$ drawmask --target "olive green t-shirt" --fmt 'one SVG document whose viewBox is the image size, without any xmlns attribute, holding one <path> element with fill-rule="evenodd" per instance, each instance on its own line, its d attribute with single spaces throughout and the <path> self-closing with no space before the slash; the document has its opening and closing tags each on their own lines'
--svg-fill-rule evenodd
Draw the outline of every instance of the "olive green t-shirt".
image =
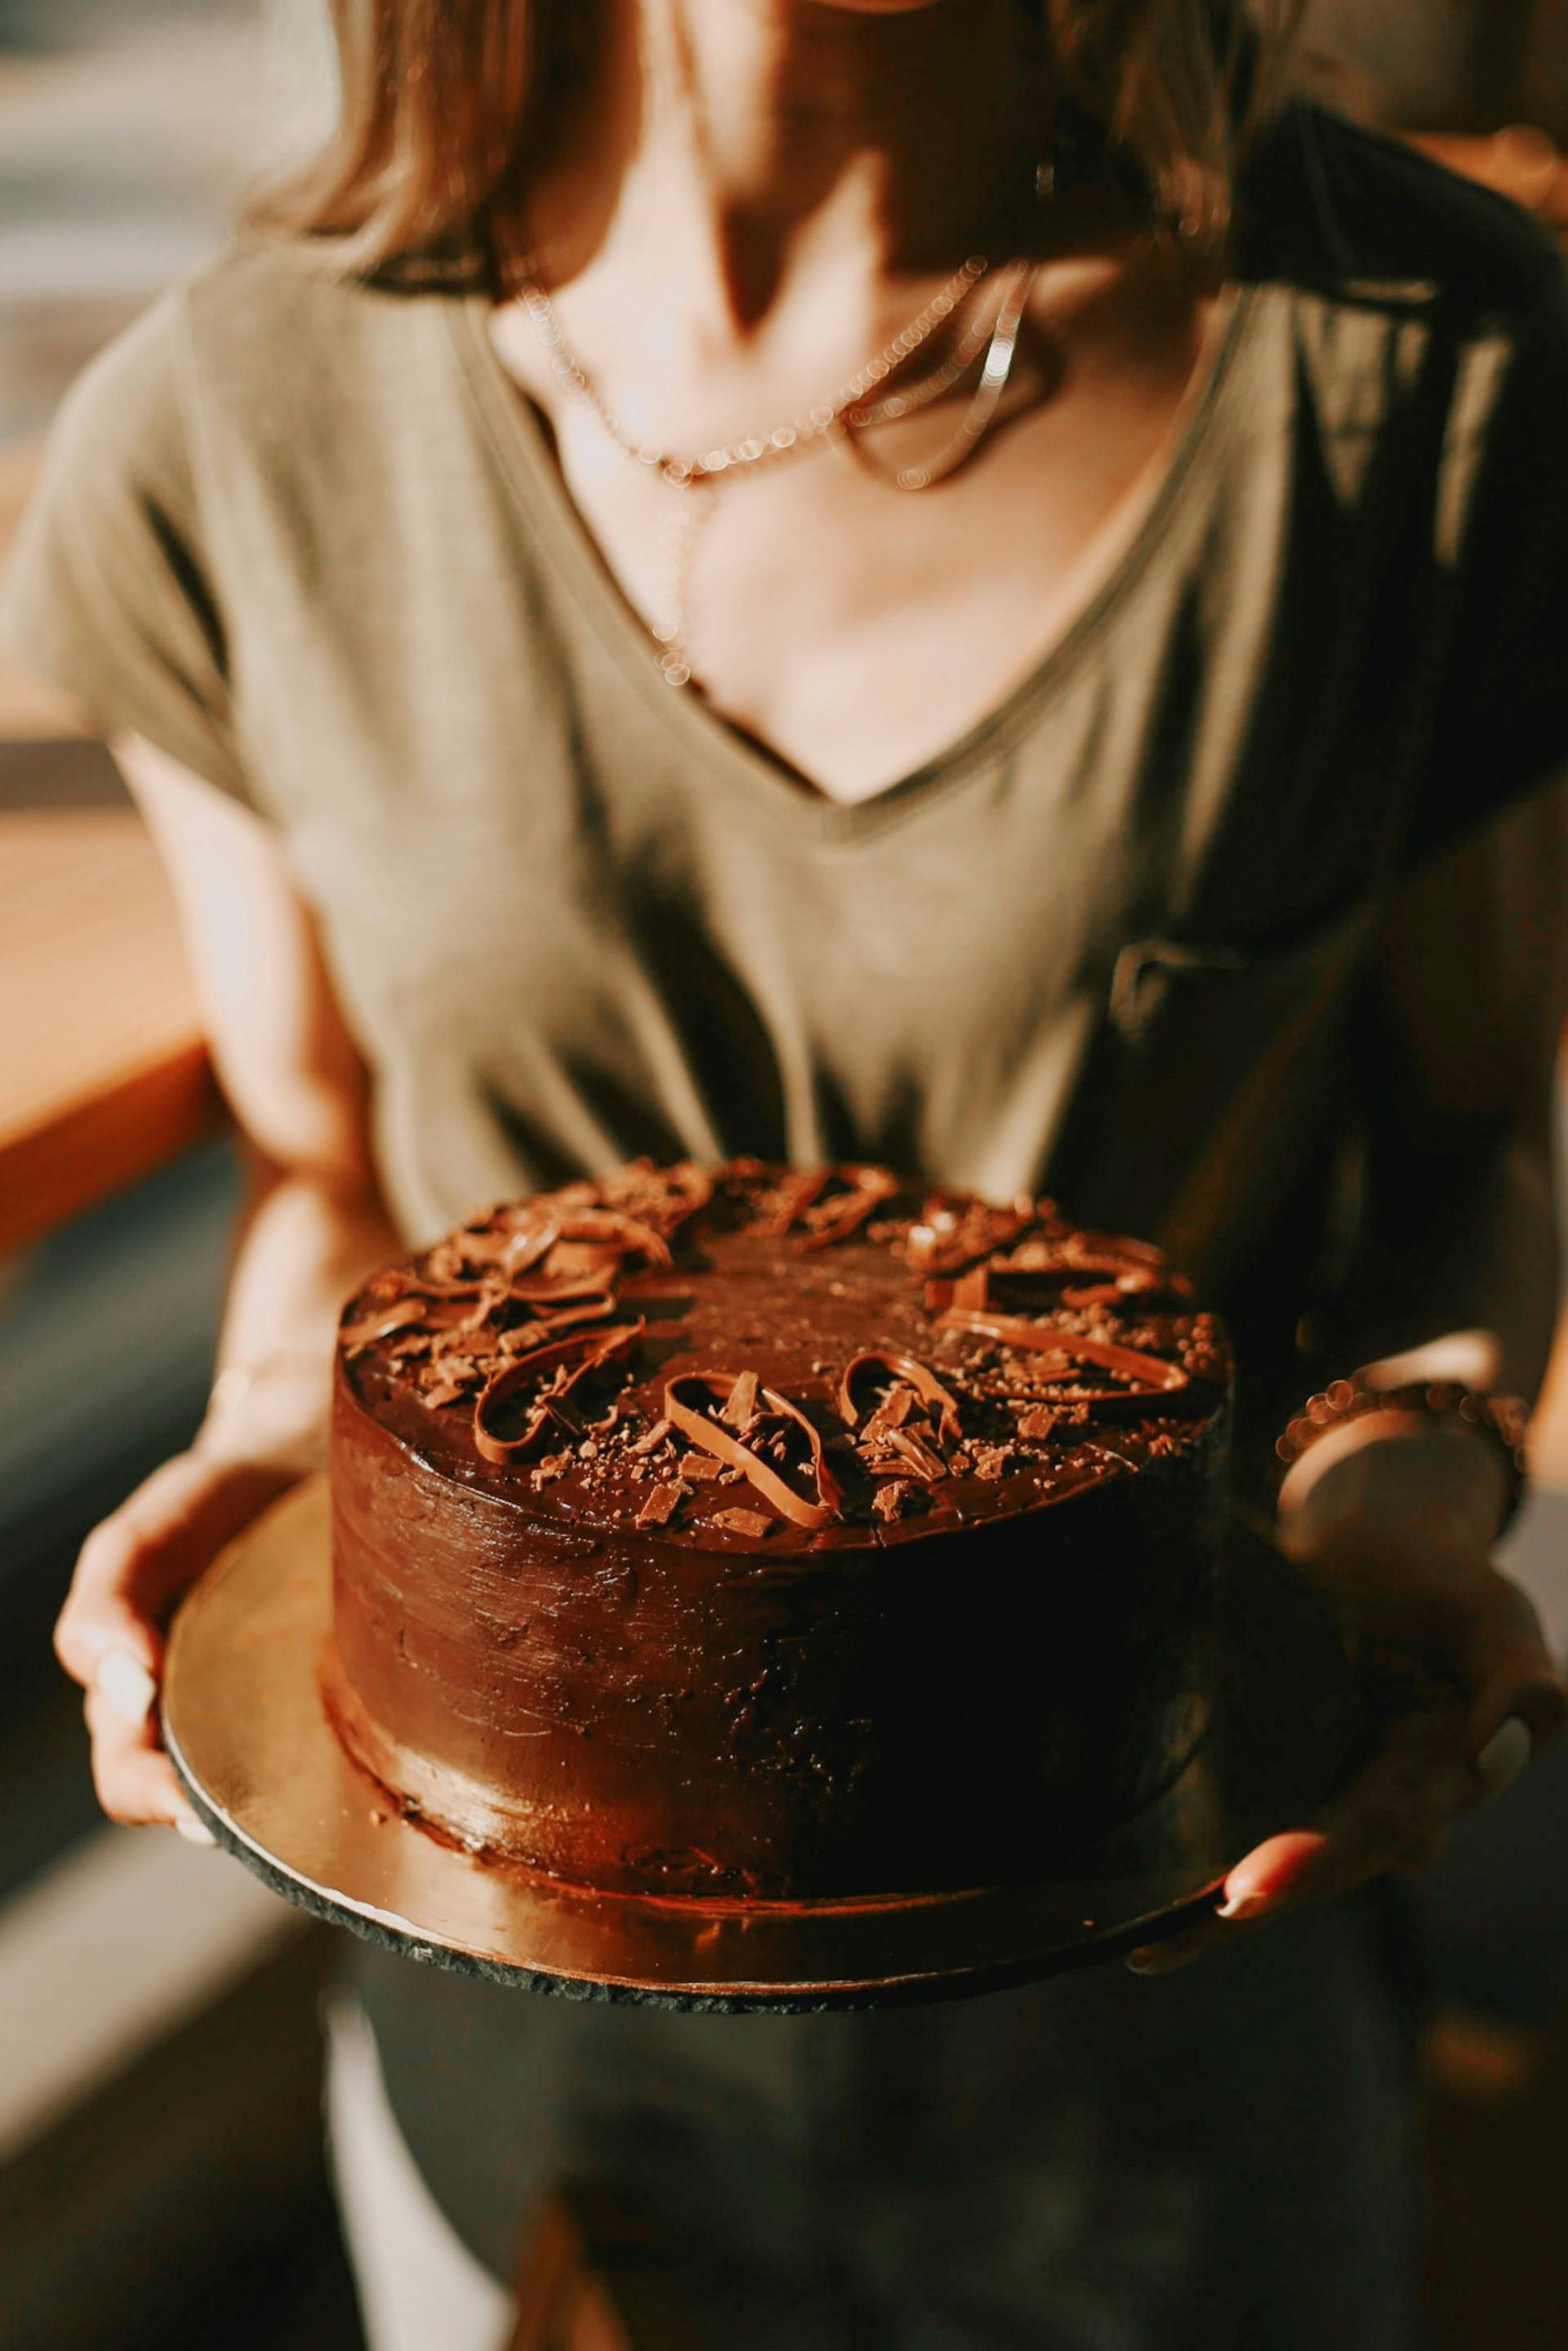
<svg viewBox="0 0 1568 2351">
<path fill-rule="evenodd" d="M 493 353 L 485 296 L 340 282 L 288 251 L 242 245 L 170 294 L 89 369 L 67 401 L 9 580 L 5 627 L 20 658 L 75 691 L 105 730 L 133 729 L 274 822 L 322 927 L 341 998 L 373 1071 L 378 1158 L 397 1219 L 421 1243 L 496 1196 L 636 1154 L 876 1159 L 1002 1196 L 1051 1188 L 1082 1218 L 1159 1237 L 1228 1300 L 1255 1306 L 1263 1268 L 1279 1332 L 1293 1328 L 1321 1239 L 1351 1074 L 1345 1043 L 1375 969 L 1378 906 L 1402 872 L 1568 756 L 1568 301 L 1552 246 L 1521 214 L 1393 145 L 1305 110 L 1287 119 L 1250 175 L 1236 305 L 1153 503 L 1085 611 L 989 716 L 919 771 L 854 808 L 815 799 L 691 695 L 670 691 L 563 489 L 543 423 Z"/>
</svg>

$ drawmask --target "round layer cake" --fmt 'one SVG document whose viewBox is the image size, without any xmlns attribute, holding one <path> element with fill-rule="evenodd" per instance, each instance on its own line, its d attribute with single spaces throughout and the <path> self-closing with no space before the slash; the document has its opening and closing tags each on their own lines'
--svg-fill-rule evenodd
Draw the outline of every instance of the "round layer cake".
<svg viewBox="0 0 1568 2351">
<path fill-rule="evenodd" d="M 323 1672 L 330 1716 L 351 1754 L 400 1809 L 473 1851 L 603 1889 L 792 1902 L 1026 1882 L 1145 1805 L 1181 1771 L 1203 1734 L 1213 1677 L 1215 1571 L 1226 1494 L 1230 1361 L 1223 1332 L 1150 1247 L 1079 1230 L 1044 1200 L 996 1205 L 860 1165 L 794 1169 L 740 1160 L 716 1166 L 637 1165 L 503 1207 L 363 1287 L 341 1324 L 331 1455 L 336 1626 Z"/>
</svg>

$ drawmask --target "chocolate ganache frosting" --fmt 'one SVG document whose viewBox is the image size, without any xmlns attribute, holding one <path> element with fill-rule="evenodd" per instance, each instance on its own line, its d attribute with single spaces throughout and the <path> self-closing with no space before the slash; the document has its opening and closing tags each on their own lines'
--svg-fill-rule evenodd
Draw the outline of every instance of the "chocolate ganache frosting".
<svg viewBox="0 0 1568 2351">
<path fill-rule="evenodd" d="M 928 1891 L 1029 1879 L 1146 1803 L 1181 1770 L 1203 1732 L 1212 1677 L 1215 1564 L 1226 1489 L 1230 1361 L 1224 1332 L 1149 1246 L 1081 1231 L 1042 1199 L 995 1205 L 861 1165 L 794 1169 L 739 1159 L 719 1166 L 635 1165 L 503 1207 L 364 1285 L 342 1318 L 333 1424 L 334 1629 L 322 1676 L 331 1718 L 351 1754 L 401 1811 L 476 1853 L 611 1891 L 792 1901 Z"/>
</svg>

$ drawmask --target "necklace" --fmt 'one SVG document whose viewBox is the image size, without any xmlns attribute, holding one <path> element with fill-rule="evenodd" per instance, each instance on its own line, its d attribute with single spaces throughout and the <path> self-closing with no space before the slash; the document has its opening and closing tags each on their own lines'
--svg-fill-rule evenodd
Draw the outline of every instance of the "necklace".
<svg viewBox="0 0 1568 2351">
<path fill-rule="evenodd" d="M 524 277 L 517 298 L 545 346 L 552 371 L 566 396 L 587 410 L 624 455 L 658 474 L 677 496 L 668 537 L 668 608 L 649 632 L 661 649 L 659 670 L 670 685 L 682 688 L 692 680 L 689 637 L 691 570 L 697 515 L 691 493 L 728 475 L 776 462 L 826 442 L 836 443 L 880 481 L 907 493 L 923 490 L 948 477 L 972 455 L 993 420 L 1010 375 L 1036 264 L 1020 256 L 1007 265 L 996 309 L 965 327 L 942 366 L 917 386 L 880 397 L 880 388 L 905 371 L 934 332 L 961 307 L 991 269 L 987 256 L 971 256 L 919 313 L 829 399 L 772 429 L 694 455 L 672 453 L 631 437 L 569 345 L 549 295 L 535 275 Z M 974 363 L 984 345 L 986 353 L 978 385 L 960 426 L 926 465 L 888 470 L 860 446 L 862 433 L 921 409 L 950 390 Z"/>
</svg>

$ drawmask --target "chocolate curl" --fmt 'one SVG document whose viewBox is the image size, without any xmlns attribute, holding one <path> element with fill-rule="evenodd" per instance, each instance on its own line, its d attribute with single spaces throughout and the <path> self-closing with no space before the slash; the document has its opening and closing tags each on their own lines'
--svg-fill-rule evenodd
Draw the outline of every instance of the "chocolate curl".
<svg viewBox="0 0 1568 2351">
<path fill-rule="evenodd" d="M 526 1226 L 517 1228 L 506 1236 L 501 1262 L 510 1280 L 528 1270 L 544 1258 L 559 1237 L 559 1222 L 553 1217 L 538 1217 Z"/>
<path fill-rule="evenodd" d="M 408 1329 L 423 1322 L 426 1310 L 421 1300 L 405 1296 L 391 1305 L 374 1310 L 343 1327 L 339 1336 L 345 1348 L 361 1349 L 400 1330 Z"/>
<path fill-rule="evenodd" d="M 500 1295 L 503 1301 L 565 1307 L 577 1302 L 613 1299 L 613 1294 L 606 1270 L 594 1270 L 578 1274 L 551 1277 L 546 1274 L 509 1281 Z"/>
<path fill-rule="evenodd" d="M 667 1268 L 673 1262 L 665 1238 L 649 1225 L 619 1211 L 593 1209 L 573 1212 L 560 1218 L 559 1241 L 568 1244 L 587 1243 L 607 1250 L 616 1259 L 637 1251 L 655 1265 Z"/>
<path fill-rule="evenodd" d="M 504 1212 L 494 1211 L 485 1227 L 461 1231 L 431 1253 L 431 1278 L 452 1279 L 452 1267 L 459 1278 L 470 1269 L 498 1271 L 509 1278 L 525 1271 L 542 1259 L 558 1237 L 559 1228 L 554 1217 L 535 1214 L 517 1225 L 496 1224 L 494 1219 Z"/>
<path fill-rule="evenodd" d="M 608 1364 L 627 1359 L 647 1326 L 641 1322 L 552 1339 L 516 1358 L 492 1377 L 474 1405 L 472 1427 L 475 1449 L 487 1460 L 504 1467 L 528 1458 L 555 1418 L 566 1419 L 564 1407 L 576 1387 Z M 498 1405 L 546 1373 L 575 1365 L 561 1384 L 538 1399 L 520 1437 L 509 1439 L 497 1437 L 486 1425 L 487 1416 Z"/>
<path fill-rule="evenodd" d="M 841 1171 L 850 1178 L 851 1188 L 845 1196 L 819 1201 L 806 1212 L 805 1220 L 811 1229 L 795 1244 L 801 1252 L 811 1252 L 843 1241 L 866 1224 L 881 1203 L 895 1195 L 899 1187 L 898 1179 L 885 1169 L 873 1165 L 849 1167 Z"/>
<path fill-rule="evenodd" d="M 1085 1363 L 1122 1374 L 1131 1384 L 1128 1388 L 1096 1392 L 1065 1401 L 1080 1404 L 1118 1403 L 1131 1396 L 1171 1395 L 1189 1387 L 1189 1374 L 1179 1364 L 1109 1342 L 1094 1340 L 1065 1332 L 1055 1326 L 1018 1316 L 950 1309 L 938 1319 L 941 1327 L 966 1331 L 1018 1350 L 1062 1355 L 1075 1363 Z M 1058 1381 L 1070 1374 L 1049 1369 L 1040 1374 L 1046 1381 Z"/>
<path fill-rule="evenodd" d="M 777 1187 L 775 1213 L 757 1226 L 757 1230 L 766 1237 L 782 1237 L 787 1235 L 795 1222 L 823 1192 L 833 1173 L 831 1167 L 825 1165 L 816 1168 L 793 1172 Z"/>
<path fill-rule="evenodd" d="M 965 1306 L 978 1302 L 1003 1306 L 1008 1289 L 1026 1285 L 1031 1279 L 1069 1284 L 1081 1276 L 1102 1277 L 1082 1287 L 1063 1287 L 1058 1303 L 1075 1311 L 1167 1290 L 1188 1293 L 1191 1285 L 1167 1268 L 1162 1252 L 1152 1245 L 1120 1237 L 1073 1233 L 1061 1239 L 1026 1243 L 1012 1259 L 991 1267 L 992 1296 L 979 1302 L 955 1295 L 952 1304 Z"/>
<path fill-rule="evenodd" d="M 618 1302 L 612 1291 L 594 1292 L 581 1301 L 553 1308 L 539 1306 L 527 1322 L 493 1333 L 493 1349 L 512 1360 L 554 1338 L 586 1322 L 603 1320 L 616 1310 Z"/>
<path fill-rule="evenodd" d="M 534 1319 L 542 1327 L 552 1332 L 588 1322 L 603 1319 L 615 1311 L 618 1301 L 612 1290 L 592 1290 L 560 1303 L 540 1302 Z"/>
<path fill-rule="evenodd" d="M 731 1374 L 691 1373 L 670 1381 L 664 1388 L 663 1411 L 666 1419 L 701 1450 L 742 1472 L 774 1510 L 802 1527 L 814 1531 L 840 1515 L 842 1496 L 825 1457 L 821 1436 L 811 1422 L 779 1393 L 763 1387 L 758 1391 L 770 1418 L 782 1419 L 802 1430 L 807 1442 L 809 1465 L 819 1499 L 814 1502 L 805 1498 L 713 1416 L 713 1406 L 734 1397 L 740 1382 Z"/>
<path fill-rule="evenodd" d="M 405 1295 L 419 1299 L 447 1301 L 476 1299 L 483 1293 L 495 1294 L 499 1286 L 493 1273 L 478 1274 L 462 1279 L 444 1280 L 410 1273 L 404 1280 Z"/>
<path fill-rule="evenodd" d="M 675 1164 L 666 1173 L 666 1182 L 675 1199 L 662 1212 L 666 1235 L 672 1233 L 711 1202 L 715 1186 L 711 1175 L 697 1162 L 688 1161 Z"/>
<path fill-rule="evenodd" d="M 1075 1311 L 1121 1303 L 1129 1297 L 1150 1294 L 1174 1286 L 1169 1280 L 1149 1268 L 1128 1266 L 1110 1257 L 1065 1259 L 1024 1267 L 993 1265 L 981 1270 L 985 1294 L 979 1298 L 963 1293 L 972 1276 L 954 1285 L 950 1302 L 954 1307 L 1005 1310 L 1010 1302 L 1020 1307 L 1028 1305 L 1044 1285 L 1052 1284 L 1051 1306 Z M 1097 1274 L 1109 1278 L 1071 1287 L 1079 1276 Z"/>
<path fill-rule="evenodd" d="M 927 1202 L 920 1220 L 910 1228 L 905 1245 L 906 1264 L 917 1277 L 957 1274 L 1015 1241 L 1037 1223 L 1035 1203 L 1025 1198 L 1004 1209 L 976 1199 L 965 1199 L 960 1207 L 940 1196 Z"/>
<path fill-rule="evenodd" d="M 903 1381 L 938 1416 L 938 1434 L 944 1442 L 959 1442 L 962 1435 L 958 1400 L 929 1368 L 912 1356 L 895 1352 L 869 1351 L 856 1356 L 846 1367 L 839 1383 L 836 1401 L 840 1416 L 851 1430 L 858 1427 L 862 1415 L 853 1392 L 857 1376 L 868 1366 L 887 1372 L 890 1382 Z"/>
</svg>

